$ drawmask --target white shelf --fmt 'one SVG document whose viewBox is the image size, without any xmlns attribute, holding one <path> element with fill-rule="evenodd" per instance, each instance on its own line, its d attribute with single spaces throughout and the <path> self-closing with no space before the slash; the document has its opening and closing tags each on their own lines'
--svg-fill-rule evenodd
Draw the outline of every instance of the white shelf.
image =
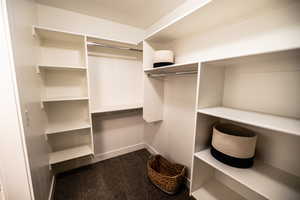
<svg viewBox="0 0 300 200">
<path fill-rule="evenodd" d="M 33 35 L 37 35 L 41 41 L 42 40 L 59 41 L 64 42 L 79 43 L 83 43 L 84 41 L 84 36 L 80 34 L 69 32 L 64 31 L 50 28 L 38 26 L 33 26 Z"/>
<path fill-rule="evenodd" d="M 167 66 L 155 68 L 149 68 L 144 70 L 145 73 L 150 74 L 155 74 L 168 73 L 185 72 L 197 71 L 198 69 L 198 62 L 192 62 L 188 63 L 181 63 Z"/>
<path fill-rule="evenodd" d="M 86 146 L 82 146 L 68 149 L 51 153 L 50 152 L 49 158 L 49 162 L 50 164 L 54 164 L 69 160 L 85 156 L 93 154 L 92 150 L 91 149 L 87 144 Z"/>
<path fill-rule="evenodd" d="M 59 66 L 53 65 L 38 65 L 39 69 L 42 70 L 86 70 L 87 68 L 83 66 L 65 66 L 57 65 Z"/>
<path fill-rule="evenodd" d="M 164 43 L 180 39 L 192 34 L 196 33 L 200 35 L 216 27 L 228 26 L 230 22 L 240 23 L 239 22 L 252 15 L 255 11 L 264 9 L 265 10 L 274 8 L 275 5 L 279 7 L 284 6 L 288 2 L 279 2 L 269 1 L 253 0 L 248 2 L 232 0 L 224 1 L 202 0 L 194 4 L 192 9 L 187 9 L 185 13 L 183 13 L 172 21 L 166 24 L 161 26 L 157 29 L 149 33 L 144 39 L 145 40 L 156 43 Z"/>
<path fill-rule="evenodd" d="M 128 110 L 141 109 L 143 108 L 142 104 L 137 104 L 135 105 L 123 105 L 109 106 L 103 107 L 99 109 L 96 109 L 91 112 L 94 114 L 101 113 L 112 112 L 123 111 Z"/>
<path fill-rule="evenodd" d="M 300 120 L 289 118 L 282 117 L 266 114 L 258 113 L 256 112 L 244 111 L 236 109 L 221 107 L 214 107 L 210 108 L 198 109 L 198 113 L 206 114 L 212 116 L 219 117 L 225 119 L 234 121 L 263 128 L 281 132 L 298 136 L 300 136 Z"/>
<path fill-rule="evenodd" d="M 76 101 L 87 100 L 90 98 L 86 97 L 61 97 L 57 98 L 50 98 L 42 99 L 42 102 L 52 102 L 67 101 Z"/>
<path fill-rule="evenodd" d="M 266 198 L 266 199 L 279 200 L 285 199 L 294 200 L 300 199 L 300 178 L 289 174 L 280 170 L 270 166 L 257 161 L 254 162 L 254 166 L 252 168 L 244 169 L 237 168 L 229 166 L 220 162 L 214 158 L 211 154 L 209 149 L 201 151 L 195 154 L 195 158 L 196 157 L 201 160 L 235 180 L 257 193 Z"/>
<path fill-rule="evenodd" d="M 244 198 L 227 187 L 218 181 L 214 179 L 212 179 L 207 183 L 206 183 L 199 189 L 192 193 L 192 196 L 197 200 L 242 200 L 246 199 Z"/>
<path fill-rule="evenodd" d="M 45 132 L 47 135 L 59 133 L 63 132 L 72 131 L 78 130 L 91 128 L 91 124 L 90 124 L 87 122 L 79 122 L 75 123 L 70 123 L 54 124 L 48 127 Z"/>
</svg>

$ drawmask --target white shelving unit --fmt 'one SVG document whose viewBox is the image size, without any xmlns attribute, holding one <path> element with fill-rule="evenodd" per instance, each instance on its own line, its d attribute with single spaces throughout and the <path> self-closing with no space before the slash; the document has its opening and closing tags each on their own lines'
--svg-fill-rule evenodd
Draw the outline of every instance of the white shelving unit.
<svg viewBox="0 0 300 200">
<path fill-rule="evenodd" d="M 300 95 L 299 85 L 300 81 L 299 54 L 300 49 L 287 49 L 289 50 L 265 52 L 258 54 L 201 62 L 199 66 L 197 94 L 195 140 L 191 184 L 191 194 L 196 198 L 219 199 L 221 194 L 228 195 L 224 193 L 224 185 L 234 192 L 246 199 L 300 199 L 300 170 L 297 166 L 299 162 L 298 156 L 291 158 L 295 152 L 300 152 L 299 144 L 300 140 L 300 108 L 298 103 Z M 256 146 L 256 157 L 253 167 L 246 169 L 235 168 L 220 162 L 212 156 L 209 148 L 211 143 L 212 127 L 217 123 L 233 123 L 253 130 L 258 136 L 258 142 Z M 223 189 L 207 194 L 207 185 L 216 181 L 217 181 L 218 189 L 221 183 Z"/>
<path fill-rule="evenodd" d="M 265 164 L 255 160 L 254 166 L 248 169 L 242 169 L 229 166 L 218 161 L 212 156 L 209 149 L 198 152 L 195 155 L 195 157 L 205 162 L 213 167 L 218 170 L 244 185 L 250 189 L 256 192 L 267 199 L 272 199 L 276 200 L 285 199 L 295 200 L 300 198 L 300 192 L 298 187 L 300 183 L 300 178 L 291 175 L 283 171 L 277 169 L 271 166 Z"/>
<path fill-rule="evenodd" d="M 49 158 L 49 162 L 51 165 L 66 161 L 73 159 L 79 158 L 85 156 L 87 156 L 93 154 L 93 152 L 89 145 L 85 145 L 87 146 L 81 146 L 64 150 L 51 153 L 50 152 Z"/>
<path fill-rule="evenodd" d="M 128 49 L 136 49 L 137 45 L 135 44 L 98 38 L 93 36 L 64 31 L 40 26 L 33 26 L 33 34 L 38 40 L 40 46 L 39 53 L 40 54 L 37 68 L 37 72 L 40 76 L 42 85 L 41 106 L 45 111 L 47 122 L 45 133 L 51 148 L 49 164 L 54 164 L 94 154 L 94 146 L 92 113 L 103 113 L 138 109 L 142 109 L 142 81 L 141 54 L 137 51 L 128 51 Z M 115 70 L 114 67 L 120 68 L 119 78 L 102 80 L 101 76 L 106 77 L 107 70 Z M 95 57 L 97 62 L 100 60 L 101 67 L 97 67 L 98 63 L 91 62 Z M 109 90 L 99 92 L 99 85 Z M 120 80 L 119 87 L 114 87 L 116 80 Z M 106 45 L 110 48 L 105 48 L 100 45 Z M 103 95 L 103 92 L 108 93 L 111 95 Z M 120 50 L 113 47 L 121 47 Z M 100 84 L 94 81 L 102 81 Z M 100 73 L 96 70 L 103 70 Z M 135 90 L 131 89 L 135 86 Z"/>
<path fill-rule="evenodd" d="M 256 126 L 262 128 L 268 129 L 281 132 L 298 136 L 300 136 L 300 120 L 289 118 L 282 117 L 266 114 L 254 112 L 246 111 L 235 109 L 223 107 L 211 107 L 213 108 L 209 108 L 199 109 L 198 112 L 204 114 L 221 118 L 250 125 Z"/>
<path fill-rule="evenodd" d="M 155 122 L 159 122 L 163 120 L 164 84 L 164 77 L 172 75 L 177 75 L 198 74 L 198 62 L 193 62 L 177 63 L 173 65 L 166 66 L 157 68 L 153 68 L 153 56 L 155 51 L 161 49 L 165 49 L 163 47 L 151 42 L 145 41 L 143 43 L 143 56 L 144 80 L 144 99 L 143 116 L 144 120 L 150 123 Z"/>
<path fill-rule="evenodd" d="M 39 64 L 37 70 L 41 78 L 43 88 L 41 96 L 42 107 L 45 111 L 47 122 L 47 127 L 45 131 L 52 151 L 49 156 L 49 161 L 50 165 L 94 154 L 93 134 L 89 104 L 90 98 L 88 90 L 87 61 L 85 42 L 86 37 L 83 35 L 35 26 L 33 28 L 34 36 L 38 39 L 40 46 L 39 50 L 40 54 Z M 67 134 L 58 134 L 60 133 L 69 133 Z"/>
</svg>

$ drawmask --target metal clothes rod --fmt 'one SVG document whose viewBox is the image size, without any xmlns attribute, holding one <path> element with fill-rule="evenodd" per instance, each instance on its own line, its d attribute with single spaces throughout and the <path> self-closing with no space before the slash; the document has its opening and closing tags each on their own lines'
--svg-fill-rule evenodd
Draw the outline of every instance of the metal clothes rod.
<svg viewBox="0 0 300 200">
<path fill-rule="evenodd" d="M 171 72 L 167 73 L 155 74 L 148 74 L 149 77 L 154 77 L 152 78 L 159 77 L 163 77 L 173 75 L 183 75 L 192 74 L 196 74 L 199 72 L 197 71 L 190 71 L 186 72 Z"/>
<path fill-rule="evenodd" d="M 123 47 L 111 45 L 104 44 L 93 42 L 87 42 L 87 45 L 90 46 L 98 46 L 106 48 L 110 48 L 123 50 L 127 50 L 139 52 L 143 52 L 143 50 L 131 48 L 129 47 Z"/>
</svg>

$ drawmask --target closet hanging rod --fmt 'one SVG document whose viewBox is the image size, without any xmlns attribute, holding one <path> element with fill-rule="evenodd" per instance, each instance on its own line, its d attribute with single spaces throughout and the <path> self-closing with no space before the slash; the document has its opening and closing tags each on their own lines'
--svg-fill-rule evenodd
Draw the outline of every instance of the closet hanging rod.
<svg viewBox="0 0 300 200">
<path fill-rule="evenodd" d="M 162 77 L 174 75 L 185 75 L 192 74 L 196 74 L 199 72 L 197 71 L 189 71 L 185 72 L 170 72 L 166 73 L 154 74 L 148 74 L 149 77 L 154 77 L 152 78 L 158 77 Z"/>
<path fill-rule="evenodd" d="M 110 48 L 123 50 L 127 50 L 139 52 L 143 52 L 143 50 L 133 48 L 127 47 L 123 47 L 111 45 L 104 44 L 93 42 L 87 42 L 87 45 L 90 46 L 98 46 L 106 48 Z"/>
</svg>

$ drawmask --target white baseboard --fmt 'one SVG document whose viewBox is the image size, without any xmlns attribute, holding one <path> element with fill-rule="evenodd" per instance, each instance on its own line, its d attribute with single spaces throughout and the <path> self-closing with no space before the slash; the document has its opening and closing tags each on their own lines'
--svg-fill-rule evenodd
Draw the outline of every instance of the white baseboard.
<svg viewBox="0 0 300 200">
<path fill-rule="evenodd" d="M 54 175 L 53 175 L 50 187 L 49 193 L 48 200 L 54 200 L 54 192 L 55 180 L 56 180 Z"/>
<path fill-rule="evenodd" d="M 147 150 L 152 154 L 160 154 L 154 147 L 150 145 L 145 143 L 144 145 Z"/>
<path fill-rule="evenodd" d="M 112 158 L 122 155 L 139 150 L 146 148 L 144 143 L 139 143 L 134 145 L 125 147 L 111 151 L 100 154 L 96 154 L 93 160 L 93 163 L 95 163 Z"/>
</svg>

